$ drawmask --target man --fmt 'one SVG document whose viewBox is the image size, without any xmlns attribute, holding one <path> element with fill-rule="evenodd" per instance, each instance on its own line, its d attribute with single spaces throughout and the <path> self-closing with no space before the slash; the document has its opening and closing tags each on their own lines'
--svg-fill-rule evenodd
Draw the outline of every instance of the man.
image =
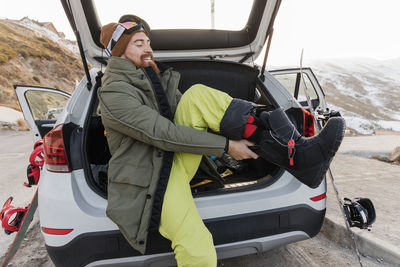
<svg viewBox="0 0 400 267">
<path fill-rule="evenodd" d="M 301 137 L 282 110 L 261 113 L 260 118 L 256 116 L 254 104 L 240 99 L 233 99 L 227 94 L 200 84 L 194 85 L 182 95 L 178 90 L 179 74 L 170 68 L 154 62 L 149 36 L 149 27 L 145 21 L 136 16 L 128 15 L 121 17 L 120 23 L 111 23 L 102 27 L 100 40 L 110 57 L 102 81 L 102 86 L 98 92 L 103 123 L 107 133 L 107 138 L 112 156 L 109 165 L 108 201 L 107 214 L 118 226 L 130 244 L 141 253 L 145 253 L 148 230 L 158 230 L 162 235 L 171 241 L 178 266 L 216 266 L 216 254 L 211 235 L 198 213 L 191 192 L 189 183 L 197 170 L 203 155 L 221 156 L 225 152 L 237 160 L 262 157 L 290 171 L 301 181 L 312 187 L 318 186 L 343 138 L 344 124 L 341 119 L 330 120 L 322 133 L 314 138 L 306 139 Z M 287 158 L 288 148 L 300 154 L 300 159 L 293 151 L 290 162 Z M 313 163 L 313 167 L 303 168 L 296 162 Z M 209 133 L 208 129 L 221 135 Z M 256 142 L 256 147 L 249 149 Z"/>
</svg>

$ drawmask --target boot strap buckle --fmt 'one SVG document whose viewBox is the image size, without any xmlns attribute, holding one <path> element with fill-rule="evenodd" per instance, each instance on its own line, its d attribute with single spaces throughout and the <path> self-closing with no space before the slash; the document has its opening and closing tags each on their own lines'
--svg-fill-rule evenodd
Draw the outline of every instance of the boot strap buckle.
<svg viewBox="0 0 400 267">
<path fill-rule="evenodd" d="M 288 142 L 287 147 L 288 145 L 288 157 L 290 166 L 294 166 L 294 157 L 296 150 L 295 145 L 295 141 L 292 139 L 291 138 Z"/>
</svg>

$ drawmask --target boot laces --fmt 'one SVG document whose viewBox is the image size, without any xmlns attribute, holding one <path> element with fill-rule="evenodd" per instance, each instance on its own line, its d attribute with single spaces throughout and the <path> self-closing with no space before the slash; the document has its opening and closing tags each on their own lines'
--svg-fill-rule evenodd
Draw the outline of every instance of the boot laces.
<svg viewBox="0 0 400 267">
<path fill-rule="evenodd" d="M 282 146 L 287 147 L 288 147 L 288 145 L 283 143 L 280 141 L 275 137 L 273 132 L 271 131 L 273 130 L 269 130 L 270 134 L 275 141 Z M 294 128 L 291 136 L 289 140 L 292 140 L 294 136 L 296 130 Z"/>
</svg>

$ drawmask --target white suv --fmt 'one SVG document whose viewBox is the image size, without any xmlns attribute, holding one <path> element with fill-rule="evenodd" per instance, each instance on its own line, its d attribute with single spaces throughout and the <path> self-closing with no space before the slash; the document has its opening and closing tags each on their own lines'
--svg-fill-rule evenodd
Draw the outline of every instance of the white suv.
<svg viewBox="0 0 400 267">
<path fill-rule="evenodd" d="M 107 165 L 110 155 L 98 107 L 97 91 L 101 81 L 102 70 L 107 63 L 99 38 L 101 23 L 108 9 L 95 10 L 99 0 L 61 0 L 73 28 L 77 33 L 77 38 L 87 73 L 71 95 L 54 89 L 25 86 L 16 86 L 16 92 L 26 119 L 36 140 L 42 139 L 45 135 L 45 165 L 39 183 L 39 210 L 41 227 L 47 250 L 53 262 L 58 266 L 167 266 L 176 264 L 169 242 L 157 232 L 150 232 L 147 251 L 144 256 L 129 246 L 116 225 L 106 216 L 107 196 Z M 319 232 L 325 216 L 326 200 L 326 185 L 325 180 L 318 188 L 312 189 L 302 184 L 289 173 L 262 159 L 245 161 L 242 168 L 225 170 L 212 159 L 205 156 L 203 162 L 192 183 L 193 193 L 198 210 L 213 237 L 219 259 L 260 252 L 282 245 L 313 237 Z M 259 55 L 265 41 L 271 39 L 274 20 L 280 5 L 280 0 L 254 0 L 241 30 L 187 29 L 153 29 L 150 34 L 156 59 L 172 67 L 181 73 L 179 88 L 183 92 L 195 83 L 202 83 L 226 92 L 234 97 L 256 102 L 268 108 L 282 107 L 297 126 L 300 133 L 311 133 L 314 124 L 303 96 L 305 83 L 310 93 L 314 110 L 326 110 L 324 95 L 311 69 L 295 69 L 270 72 L 248 63 Z M 115 0 L 111 2 L 113 9 L 120 9 L 120 14 L 112 16 L 116 20 L 125 13 L 135 13 L 135 4 L 124 5 Z M 59 108 L 64 108 L 53 120 L 47 115 Z M 151 18 L 136 13 L 145 19 L 151 23 Z M 86 60 L 92 64 L 89 70 Z M 170 10 L 179 13 L 185 10 Z"/>
</svg>

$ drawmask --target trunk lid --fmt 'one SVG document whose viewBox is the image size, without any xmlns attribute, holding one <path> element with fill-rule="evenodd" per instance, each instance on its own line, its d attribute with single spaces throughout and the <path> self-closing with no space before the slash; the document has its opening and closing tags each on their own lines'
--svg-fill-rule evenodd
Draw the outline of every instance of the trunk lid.
<svg viewBox="0 0 400 267">
<path fill-rule="evenodd" d="M 172 7 L 173 1 L 166 1 L 170 6 L 163 11 L 162 1 L 157 2 L 159 9 L 146 16 L 139 13 L 137 6 L 151 6 L 152 11 L 157 9 L 150 4 L 141 0 L 138 5 L 131 1 L 127 4 L 121 0 L 115 0 L 111 3 L 106 3 L 102 0 L 61 0 L 65 11 L 73 29 L 79 33 L 82 47 L 86 57 L 93 66 L 98 66 L 103 63 L 106 56 L 99 41 L 101 26 L 110 22 L 117 22 L 120 16 L 131 13 L 140 16 L 148 22 L 152 28 L 150 35 L 155 56 L 158 60 L 173 59 L 212 59 L 216 58 L 230 61 L 243 62 L 250 61 L 259 55 L 269 34 L 272 33 L 274 20 L 282 0 L 254 0 L 247 11 L 235 11 L 245 16 L 243 28 L 236 30 L 210 27 L 196 28 L 188 24 L 194 21 L 187 16 L 196 15 L 199 11 L 187 4 L 184 10 L 186 1 L 179 2 L 180 9 Z M 155 17 L 162 19 L 165 15 L 165 21 L 181 19 L 179 28 L 155 28 L 151 25 Z M 218 17 L 231 16 L 232 24 L 235 20 L 232 11 L 233 5 L 239 5 L 229 1 L 225 8 L 220 8 Z M 207 0 L 203 0 L 202 3 L 211 3 Z M 214 17 L 210 20 L 212 25 Z"/>
</svg>

